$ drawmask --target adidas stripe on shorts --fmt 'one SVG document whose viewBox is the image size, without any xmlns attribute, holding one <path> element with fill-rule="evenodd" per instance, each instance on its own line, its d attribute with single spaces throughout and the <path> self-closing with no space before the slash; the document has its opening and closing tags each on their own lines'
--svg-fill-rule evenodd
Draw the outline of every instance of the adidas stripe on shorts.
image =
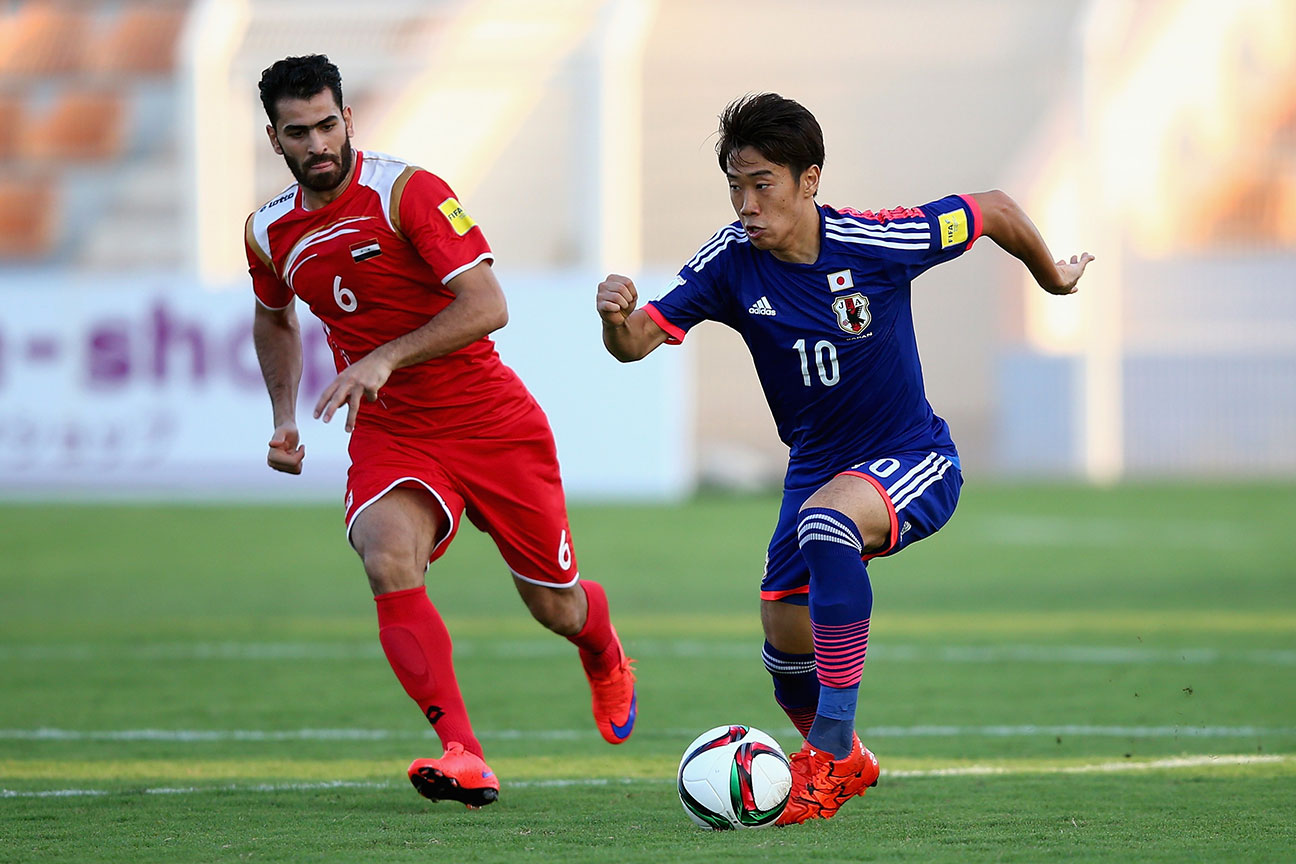
<svg viewBox="0 0 1296 864">
<path fill-rule="evenodd" d="M 957 455 L 953 452 L 915 451 L 870 459 L 853 464 L 838 473 L 865 478 L 877 488 L 888 503 L 891 519 L 890 544 L 887 549 L 863 556 L 863 560 L 895 554 L 907 546 L 936 532 L 950 519 L 956 506 L 963 481 Z M 798 514 L 802 506 L 824 483 L 784 490 L 778 521 L 769 545 L 761 592 L 762 599 L 804 603 L 809 589 L 809 569 L 801 555 L 797 535 Z"/>
</svg>

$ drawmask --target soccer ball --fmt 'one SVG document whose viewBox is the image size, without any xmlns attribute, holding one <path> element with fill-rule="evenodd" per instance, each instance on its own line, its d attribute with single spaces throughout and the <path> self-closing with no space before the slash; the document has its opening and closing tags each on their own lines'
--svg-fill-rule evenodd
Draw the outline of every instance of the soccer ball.
<svg viewBox="0 0 1296 864">
<path fill-rule="evenodd" d="M 678 768 L 678 793 L 686 813 L 696 825 L 714 830 L 756 828 L 772 824 L 783 811 L 791 792 L 791 772 L 788 760 L 776 741 L 764 732 L 744 725 L 731 725 L 712 728 L 696 738 L 685 751 Z"/>
</svg>

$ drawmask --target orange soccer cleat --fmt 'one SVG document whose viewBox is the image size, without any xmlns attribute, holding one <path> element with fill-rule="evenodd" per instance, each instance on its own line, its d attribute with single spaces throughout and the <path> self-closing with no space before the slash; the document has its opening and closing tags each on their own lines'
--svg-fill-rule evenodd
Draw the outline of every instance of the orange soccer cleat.
<svg viewBox="0 0 1296 864">
<path fill-rule="evenodd" d="M 433 801 L 450 800 L 457 801 L 471 808 L 479 808 L 497 800 L 499 791 L 499 780 L 494 773 L 478 755 L 465 751 L 460 742 L 449 742 L 444 755 L 438 759 L 417 759 L 409 766 L 408 775 L 412 784 L 421 795 Z"/>
<path fill-rule="evenodd" d="M 605 676 L 596 678 L 586 671 L 592 695 L 592 710 L 600 733 L 607 742 L 613 745 L 623 743 L 632 734 L 637 712 L 637 698 L 632 658 L 626 656 L 618 640 L 616 646 L 622 660 Z"/>
<path fill-rule="evenodd" d="M 780 826 L 798 824 L 814 818 L 832 818 L 848 798 L 864 794 L 867 789 L 877 785 L 880 769 L 876 758 L 854 735 L 851 755 L 837 760 L 829 753 L 813 749 L 808 741 L 803 743 L 801 750 L 791 756 L 792 788 L 787 806 L 776 822 Z"/>
</svg>

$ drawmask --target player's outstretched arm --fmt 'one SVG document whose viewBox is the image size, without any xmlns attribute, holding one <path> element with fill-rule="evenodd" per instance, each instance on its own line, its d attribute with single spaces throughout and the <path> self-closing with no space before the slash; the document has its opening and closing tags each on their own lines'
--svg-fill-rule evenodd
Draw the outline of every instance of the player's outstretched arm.
<svg viewBox="0 0 1296 864">
<path fill-rule="evenodd" d="M 1024 211 L 1011 197 L 999 190 L 971 194 L 982 212 L 982 233 L 1025 264 L 1039 285 L 1050 293 L 1060 295 L 1075 293 L 1077 284 L 1087 264 L 1095 258 L 1087 252 L 1065 259 L 1054 260 L 1046 244 L 1036 227 Z"/>
<path fill-rule="evenodd" d="M 254 315 L 253 332 L 255 349 L 271 401 L 275 428 L 269 443 L 267 463 L 273 470 L 300 475 L 306 447 L 300 445 L 298 431 L 295 421 L 295 406 L 302 369 L 302 345 L 298 320 L 292 304 L 280 310 L 268 309 L 257 302 Z"/>
<path fill-rule="evenodd" d="M 393 371 L 457 351 L 505 326 L 508 320 L 506 299 L 489 263 L 481 262 L 450 280 L 445 286 L 456 296 L 451 302 L 424 325 L 378 347 L 342 371 L 323 391 L 315 407 L 314 416 L 328 423 L 337 410 L 346 405 L 348 409 L 345 427 L 347 432 L 353 431 L 361 399 L 373 402 Z"/>
<path fill-rule="evenodd" d="M 621 362 L 629 362 L 641 359 L 666 341 L 668 335 L 641 309 L 637 309 L 637 292 L 631 278 L 611 273 L 598 287 L 595 306 L 603 322 L 603 340 L 608 352 Z"/>
</svg>

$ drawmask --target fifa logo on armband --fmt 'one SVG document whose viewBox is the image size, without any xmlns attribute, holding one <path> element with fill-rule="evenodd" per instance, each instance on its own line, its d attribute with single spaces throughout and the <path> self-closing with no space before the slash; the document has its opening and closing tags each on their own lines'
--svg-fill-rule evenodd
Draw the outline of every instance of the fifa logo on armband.
<svg viewBox="0 0 1296 864">
<path fill-rule="evenodd" d="M 966 213 L 960 209 L 950 213 L 940 214 L 938 218 L 941 238 L 941 247 L 946 248 L 953 245 L 966 242 L 968 238 L 968 227 Z"/>
<path fill-rule="evenodd" d="M 462 236 L 474 227 L 475 223 L 455 198 L 451 197 L 441 203 L 438 208 L 447 219 L 457 235 Z"/>
</svg>

